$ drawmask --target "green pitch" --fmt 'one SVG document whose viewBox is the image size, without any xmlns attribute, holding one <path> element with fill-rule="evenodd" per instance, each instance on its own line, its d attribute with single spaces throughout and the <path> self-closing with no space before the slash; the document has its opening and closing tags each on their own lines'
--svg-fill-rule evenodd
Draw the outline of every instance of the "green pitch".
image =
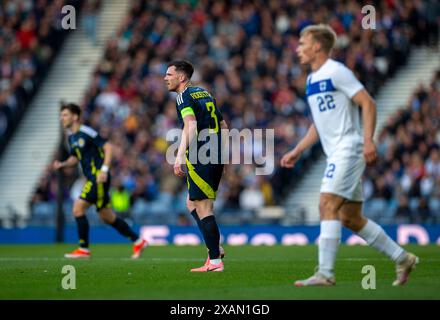
<svg viewBox="0 0 440 320">
<path fill-rule="evenodd" d="M 93 257 L 89 260 L 70 260 L 62 258 L 64 253 L 73 249 L 74 245 L 2 245 L 0 249 L 0 299 L 219 299 L 440 299 L 440 248 L 436 246 L 408 246 L 409 250 L 417 254 L 422 259 L 406 286 L 397 288 L 391 286 L 394 276 L 394 264 L 371 248 L 358 246 L 351 247 L 342 246 L 339 251 L 336 271 L 337 286 L 322 288 L 297 288 L 292 285 L 294 280 L 310 276 L 316 264 L 317 246 L 291 246 L 260 247 L 244 246 L 236 247 L 226 246 L 225 273 L 189 273 L 189 269 L 203 264 L 207 252 L 202 246 L 194 247 L 180 247 L 172 246 L 147 248 L 142 258 L 135 260 L 128 259 L 131 253 L 131 245 L 92 245 Z M 376 272 L 376 290 L 364 290 L 361 285 L 364 276 L 361 272 L 364 265 L 374 265 Z M 74 265 L 76 272 L 76 290 L 66 290 L 62 288 L 62 280 L 65 275 L 61 272 L 64 265 Z"/>
</svg>

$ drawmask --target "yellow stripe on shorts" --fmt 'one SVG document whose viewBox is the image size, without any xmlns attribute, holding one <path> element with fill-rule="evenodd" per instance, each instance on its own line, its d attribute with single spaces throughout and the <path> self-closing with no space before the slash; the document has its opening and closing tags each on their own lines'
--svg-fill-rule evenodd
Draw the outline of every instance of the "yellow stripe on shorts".
<svg viewBox="0 0 440 320">
<path fill-rule="evenodd" d="M 104 187 L 103 183 L 97 183 L 97 205 L 96 203 L 97 208 L 100 208 L 102 206 L 104 199 Z M 96 174 L 96 177 L 98 177 L 100 170 L 98 170 Z"/>
<path fill-rule="evenodd" d="M 194 182 L 205 195 L 210 199 L 215 199 L 216 197 L 216 193 L 209 184 L 200 177 L 195 170 L 194 166 L 186 159 L 186 163 L 188 168 L 188 171 L 189 175 Z"/>
</svg>

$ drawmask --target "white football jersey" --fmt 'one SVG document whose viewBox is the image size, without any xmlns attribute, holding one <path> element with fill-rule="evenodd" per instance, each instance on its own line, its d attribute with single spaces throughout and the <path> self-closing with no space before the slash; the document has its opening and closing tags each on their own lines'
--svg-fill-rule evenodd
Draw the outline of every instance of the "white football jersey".
<svg viewBox="0 0 440 320">
<path fill-rule="evenodd" d="M 357 80 L 352 71 L 342 64 L 332 59 L 328 59 L 317 71 L 313 72 L 308 76 L 307 81 L 306 91 L 308 103 L 311 109 L 314 122 L 319 135 L 322 146 L 327 157 L 332 156 L 336 151 L 347 153 L 358 153 L 362 156 L 363 136 L 360 124 L 360 109 L 352 102 L 351 98 L 358 92 L 363 89 L 363 85 Z"/>
</svg>

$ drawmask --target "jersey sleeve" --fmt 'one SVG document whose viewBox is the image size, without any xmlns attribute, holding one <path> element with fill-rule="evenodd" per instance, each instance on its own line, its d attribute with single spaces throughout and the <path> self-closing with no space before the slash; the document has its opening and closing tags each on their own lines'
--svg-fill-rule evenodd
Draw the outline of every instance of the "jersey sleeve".
<svg viewBox="0 0 440 320">
<path fill-rule="evenodd" d="M 333 83 L 336 89 L 341 91 L 345 94 L 351 99 L 354 95 L 364 88 L 364 87 L 360 82 L 355 76 L 353 72 L 345 66 L 341 65 L 341 66 L 337 68 L 332 77 Z"/>
<path fill-rule="evenodd" d="M 88 139 L 88 141 L 92 143 L 96 146 L 99 147 L 103 147 L 107 140 L 101 137 L 98 132 L 91 128 L 86 126 L 81 126 L 80 131 L 83 132 Z"/>
<path fill-rule="evenodd" d="M 194 106 L 195 106 L 193 99 L 188 95 L 182 95 L 177 97 L 177 110 L 179 113 L 182 119 L 183 120 L 186 116 L 191 115 L 195 116 Z"/>
<path fill-rule="evenodd" d="M 103 147 L 107 141 L 107 140 L 102 137 L 98 134 L 94 137 L 91 137 L 92 142 L 95 146 L 99 147 Z"/>
<path fill-rule="evenodd" d="M 73 156 L 77 158 L 78 158 L 78 156 L 71 144 L 70 138 L 68 138 L 67 148 L 69 156 Z"/>
</svg>

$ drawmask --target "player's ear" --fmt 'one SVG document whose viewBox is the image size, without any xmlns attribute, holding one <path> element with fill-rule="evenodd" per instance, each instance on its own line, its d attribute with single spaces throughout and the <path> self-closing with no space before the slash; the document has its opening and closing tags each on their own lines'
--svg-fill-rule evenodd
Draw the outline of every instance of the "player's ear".
<svg viewBox="0 0 440 320">
<path fill-rule="evenodd" d="M 313 47 L 314 45 L 314 52 L 315 54 L 320 51 L 321 47 L 321 44 L 319 42 L 315 41 Z"/>
</svg>

